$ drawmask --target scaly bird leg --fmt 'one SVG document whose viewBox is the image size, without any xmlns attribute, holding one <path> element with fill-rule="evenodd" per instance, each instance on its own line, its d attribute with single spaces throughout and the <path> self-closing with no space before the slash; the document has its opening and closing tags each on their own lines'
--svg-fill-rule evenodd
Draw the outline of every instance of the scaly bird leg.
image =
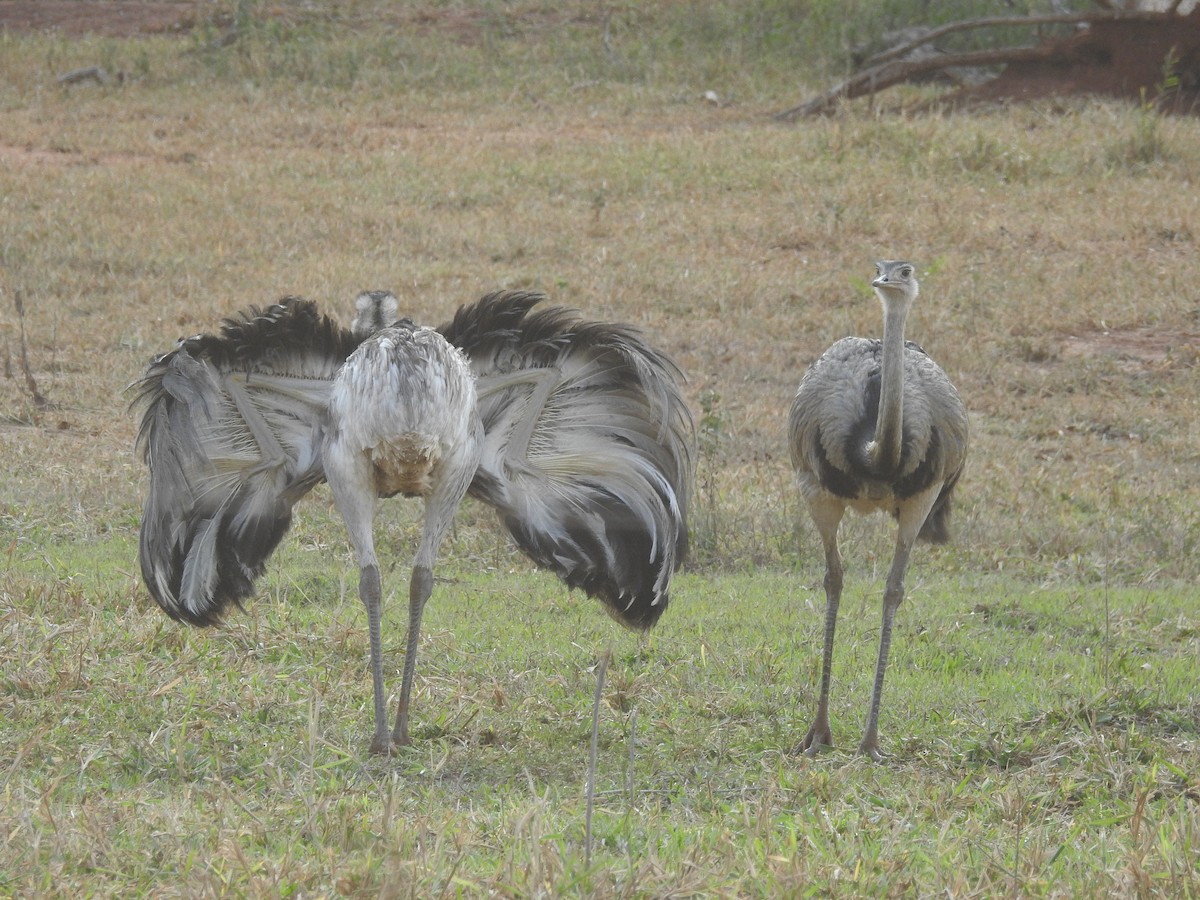
<svg viewBox="0 0 1200 900">
<path fill-rule="evenodd" d="M 381 632 L 382 604 L 381 578 L 375 553 L 372 532 L 376 500 L 373 491 L 365 486 L 370 484 L 366 459 L 360 454 L 353 454 L 348 457 L 331 454 L 326 459 L 327 474 L 337 508 L 343 519 L 360 568 L 359 595 L 367 611 L 370 643 L 370 663 L 374 695 L 374 732 L 370 749 L 372 753 L 388 755 L 392 749 L 388 728 L 383 668 Z"/>
<path fill-rule="evenodd" d="M 409 617 L 407 643 L 401 691 L 397 705 L 397 714 L 394 728 L 391 735 L 392 742 L 398 746 L 406 746 L 410 744 L 408 724 L 408 715 L 418 647 L 421 620 L 424 607 L 432 592 L 433 577 L 431 569 L 422 565 L 414 565 L 410 582 Z"/>
<path fill-rule="evenodd" d="M 838 529 L 845 508 L 837 501 L 819 499 L 810 502 L 810 511 L 820 533 L 824 548 L 826 565 L 824 583 L 826 598 L 826 609 L 820 692 L 816 716 L 800 747 L 809 757 L 816 755 L 822 747 L 832 747 L 832 736 L 828 718 L 829 695 L 831 687 L 834 640 L 843 581 L 843 571 L 837 539 Z"/>
<path fill-rule="evenodd" d="M 415 557 L 410 583 L 408 634 L 402 685 L 392 737 L 394 744 L 402 746 L 410 743 L 408 719 L 423 610 L 432 592 L 434 566 L 438 549 L 479 463 L 482 434 L 481 425 L 477 422 L 470 438 L 462 447 L 456 448 L 455 454 L 434 477 L 434 488 L 425 501 L 425 512 L 421 540 Z"/>
<path fill-rule="evenodd" d="M 879 762 L 883 758 L 878 741 L 878 717 L 885 674 L 888 660 L 892 630 L 896 612 L 905 597 L 903 579 L 911 547 L 911 542 L 906 546 L 897 547 L 884 591 L 881 634 L 868 717 L 862 740 L 857 751 Z"/>
<path fill-rule="evenodd" d="M 878 740 L 878 722 L 881 699 L 896 612 L 905 597 L 904 577 L 915 540 L 941 488 L 940 482 L 924 493 L 914 497 L 900 510 L 898 530 L 895 549 L 884 590 L 882 620 L 879 648 L 867 723 L 858 750 L 878 762 L 883 759 Z"/>
<path fill-rule="evenodd" d="M 378 565 L 368 565 L 361 570 L 359 587 L 361 600 L 367 608 L 370 646 L 370 665 L 373 682 L 374 716 L 375 727 L 370 752 L 387 756 L 391 752 L 390 737 L 388 732 L 381 641 L 381 580 Z"/>
</svg>

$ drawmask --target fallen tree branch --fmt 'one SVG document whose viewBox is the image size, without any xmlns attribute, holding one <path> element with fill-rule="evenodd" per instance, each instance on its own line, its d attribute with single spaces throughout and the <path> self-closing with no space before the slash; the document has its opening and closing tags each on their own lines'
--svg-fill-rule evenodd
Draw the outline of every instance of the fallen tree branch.
<svg viewBox="0 0 1200 900">
<path fill-rule="evenodd" d="M 1053 48 L 1045 46 L 979 51 L 908 61 L 889 62 L 860 73 L 845 81 L 834 88 L 794 108 L 775 114 L 774 118 L 784 120 L 827 112 L 841 99 L 848 99 L 873 93 L 916 76 L 948 68 L 992 65 L 1050 59 L 1053 55 Z"/>
<path fill-rule="evenodd" d="M 1108 12 L 974 19 L 951 23 L 935 28 L 914 39 L 876 55 L 869 60 L 869 67 L 845 80 L 840 84 L 800 105 L 773 115 L 777 120 L 792 120 L 799 117 L 829 112 L 837 101 L 874 93 L 917 76 L 950 68 L 997 65 L 1052 59 L 1058 49 L 1052 44 L 951 53 L 935 57 L 907 60 L 900 59 L 917 48 L 953 32 L 993 27 L 1009 27 L 1022 25 L 1087 24 L 1142 21 L 1149 22 L 1162 21 L 1173 14 L 1138 10 Z"/>
<path fill-rule="evenodd" d="M 863 63 L 864 67 L 876 66 L 893 59 L 902 57 L 918 47 L 952 33 L 996 27 L 1033 26 L 1061 24 L 1068 25 L 1088 25 L 1100 22 L 1125 21 L 1156 21 L 1173 13 L 1138 10 L 1106 12 L 982 18 L 955 22 L 933 28 L 916 38 L 875 55 Z"/>
<path fill-rule="evenodd" d="M 57 79 L 57 83 L 67 85 L 77 84 L 86 81 L 93 81 L 97 84 L 104 85 L 110 80 L 106 71 L 101 66 L 87 66 L 70 71 L 62 75 Z"/>
</svg>

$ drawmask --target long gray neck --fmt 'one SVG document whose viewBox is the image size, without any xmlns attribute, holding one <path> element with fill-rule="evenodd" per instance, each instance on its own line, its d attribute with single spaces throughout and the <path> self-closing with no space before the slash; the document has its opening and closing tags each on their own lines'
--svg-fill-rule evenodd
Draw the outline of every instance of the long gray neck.
<svg viewBox="0 0 1200 900">
<path fill-rule="evenodd" d="M 899 469 L 903 438 L 904 348 L 904 328 L 908 305 L 885 302 L 880 394 L 874 440 L 867 448 L 868 458 L 876 471 L 885 476 L 894 474 Z"/>
</svg>

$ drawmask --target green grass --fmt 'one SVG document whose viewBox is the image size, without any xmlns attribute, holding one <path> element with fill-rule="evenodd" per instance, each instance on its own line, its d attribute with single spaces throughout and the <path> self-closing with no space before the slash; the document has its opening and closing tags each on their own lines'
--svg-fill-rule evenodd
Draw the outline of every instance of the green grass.
<svg viewBox="0 0 1200 900">
<path fill-rule="evenodd" d="M 838 749 L 811 761 L 793 751 L 812 711 L 819 664 L 820 598 L 806 578 L 788 573 L 679 578 L 671 613 L 645 642 L 619 633 L 582 597 L 566 597 L 548 576 L 447 565 L 427 614 L 414 715 L 416 744 L 388 763 L 365 755 L 370 716 L 361 613 L 346 560 L 309 567 L 306 548 L 287 550 L 254 607 L 219 631 L 184 631 L 130 600 L 137 586 L 69 549 L 47 551 L 53 578 L 18 565 L 4 578 L 4 591 L 35 600 L 5 613 L 0 640 L 9 708 L 5 717 L 4 888 L 14 893 L 147 892 L 172 883 L 183 893 L 600 894 L 851 892 L 1193 895 L 1198 887 L 1194 596 L 1186 591 L 1039 588 L 978 577 L 917 577 L 901 618 L 882 722 L 890 761 L 880 767 L 849 754 L 862 723 L 877 630 L 879 584 L 852 579 L 843 608 L 832 706 Z M 591 862 L 584 841 L 588 732 L 597 657 L 607 646 L 615 652 L 602 707 Z M 387 646 L 392 682 L 402 649 L 403 606 L 391 597 Z"/>
<path fill-rule="evenodd" d="M 245 39 L 216 51 L 209 33 L 128 40 L 0 35 L 0 857 L 0 895 L 717 896 L 721 895 L 1200 896 L 1196 579 L 1200 579 L 1200 309 L 1196 298 L 1200 124 L 1121 105 L 1077 100 L 945 117 L 883 113 L 852 104 L 831 117 L 784 127 L 770 117 L 825 82 L 832 56 L 796 68 L 803 35 L 788 15 L 833 16 L 827 4 L 759 6 L 752 17 L 717 2 L 615 8 L 607 25 L 590 6 L 511 4 L 396 6 L 378 34 L 358 27 L 378 4 L 252 11 Z M 415 745 L 386 763 L 366 755 L 371 712 L 364 621 L 343 531 L 324 488 L 306 500 L 249 608 L 217 631 L 184 630 L 153 608 L 137 572 L 136 541 L 144 479 L 124 390 L 152 355 L 244 306 L 299 292 L 341 315 L 358 289 L 392 287 L 415 318 L 436 323 L 489 289 L 532 285 L 592 316 L 635 322 L 683 365 L 701 433 L 691 556 L 661 624 L 643 643 L 524 562 L 477 503 L 460 510 L 425 620 L 413 715 Z M 866 283 L 872 259 L 903 254 L 919 261 L 923 289 L 911 330 L 957 382 L 972 415 L 972 458 L 956 499 L 954 544 L 915 553 L 883 699 L 884 766 L 855 758 L 869 692 L 892 529 L 883 519 L 848 519 L 842 531 L 847 573 L 831 703 L 836 750 L 812 761 L 794 752 L 816 704 L 822 612 L 820 552 L 791 483 L 782 423 L 804 365 L 845 333 L 877 334 L 880 313 Z M 380 514 L 390 688 L 396 690 L 416 509 L 397 501 Z M 585 834 L 590 717 L 598 660 L 614 651 L 603 698 L 590 861 Z M 128 73 L 124 85 L 56 87 L 58 73 L 91 62 Z"/>
</svg>

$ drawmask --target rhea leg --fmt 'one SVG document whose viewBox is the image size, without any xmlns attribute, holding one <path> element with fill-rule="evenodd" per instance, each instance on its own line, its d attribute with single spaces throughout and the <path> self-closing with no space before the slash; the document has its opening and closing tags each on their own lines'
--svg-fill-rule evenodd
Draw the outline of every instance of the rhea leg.
<svg viewBox="0 0 1200 900">
<path fill-rule="evenodd" d="M 369 752 L 386 755 L 390 753 L 390 743 L 387 727 L 387 719 L 381 643 L 381 579 L 377 563 L 373 563 L 362 568 L 360 575 L 360 597 L 367 609 L 370 647 L 370 662 L 373 685 L 374 715 L 374 731 Z"/>
<path fill-rule="evenodd" d="M 882 758 L 878 738 L 878 719 L 895 615 L 905 596 L 904 577 L 916 537 L 930 510 L 940 488 L 940 483 L 934 490 L 915 496 L 900 510 L 899 525 L 894 554 L 885 585 L 880 640 L 869 711 L 863 737 L 857 750 L 879 762 Z"/>
<path fill-rule="evenodd" d="M 392 741 L 395 745 L 404 746 L 410 744 L 408 728 L 408 714 L 415 671 L 416 658 L 419 641 L 420 625 L 424 607 L 432 592 L 433 576 L 431 567 L 415 563 L 410 580 L 408 633 L 401 691 L 397 704 L 397 714 L 394 728 L 391 734 Z"/>
<path fill-rule="evenodd" d="M 382 654 L 381 627 L 381 579 L 373 542 L 373 527 L 376 499 L 362 461 L 349 462 L 343 467 L 337 464 L 345 461 L 332 459 L 327 463 L 329 480 L 337 508 L 346 526 L 348 535 L 360 567 L 359 594 L 367 612 L 370 644 L 370 665 L 373 683 L 374 713 L 374 732 L 370 749 L 372 753 L 386 754 L 390 752 L 390 737 L 388 732 Z"/>
<path fill-rule="evenodd" d="M 415 558 L 410 582 L 408 631 L 401 692 L 398 700 L 395 724 L 391 734 L 392 743 L 400 746 L 409 745 L 409 710 L 414 679 L 421 621 L 425 605 L 432 593 L 434 564 L 441 541 L 452 520 L 478 464 L 479 452 L 479 441 L 471 441 L 468 446 L 460 448 L 460 458 L 448 464 L 442 474 L 437 477 L 433 491 L 427 498 L 421 541 Z"/>
<path fill-rule="evenodd" d="M 820 692 L 816 716 L 799 748 L 812 757 L 823 747 L 832 746 L 832 736 L 828 718 L 828 706 L 831 683 L 833 649 L 837 618 L 843 581 L 843 572 L 837 537 L 844 506 L 839 502 L 830 498 L 815 498 L 809 502 L 810 512 L 822 540 L 825 557 L 824 587 L 826 596 L 826 608 Z"/>
</svg>

